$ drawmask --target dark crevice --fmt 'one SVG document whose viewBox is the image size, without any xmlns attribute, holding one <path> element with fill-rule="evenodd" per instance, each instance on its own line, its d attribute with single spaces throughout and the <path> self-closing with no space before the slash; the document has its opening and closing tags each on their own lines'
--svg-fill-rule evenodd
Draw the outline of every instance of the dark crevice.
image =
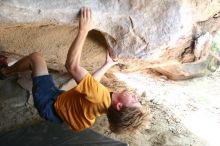
<svg viewBox="0 0 220 146">
<path fill-rule="evenodd" d="M 105 48 L 109 47 L 108 46 L 108 45 L 105 38 L 101 32 L 97 30 L 93 30 L 89 32 L 88 37 L 90 39 L 97 43 L 99 45 Z"/>
</svg>

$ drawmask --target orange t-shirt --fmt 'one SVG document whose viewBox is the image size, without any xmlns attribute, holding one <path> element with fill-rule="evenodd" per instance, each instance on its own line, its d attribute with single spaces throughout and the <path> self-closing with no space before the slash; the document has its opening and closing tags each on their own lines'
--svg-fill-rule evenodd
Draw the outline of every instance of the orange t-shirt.
<svg viewBox="0 0 220 146">
<path fill-rule="evenodd" d="M 89 74 L 87 74 L 80 82 L 78 85 L 70 90 L 65 92 L 58 96 L 56 101 L 54 104 L 55 109 L 59 116 L 75 131 L 80 131 L 93 125 L 96 119 L 96 117 L 107 113 L 107 111 L 111 104 L 110 92 L 107 88 L 97 81 Z"/>
</svg>

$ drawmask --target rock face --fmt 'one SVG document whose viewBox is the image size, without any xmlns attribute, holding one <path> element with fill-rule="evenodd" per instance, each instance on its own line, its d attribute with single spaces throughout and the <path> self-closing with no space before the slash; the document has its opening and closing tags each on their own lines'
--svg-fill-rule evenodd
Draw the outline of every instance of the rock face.
<svg viewBox="0 0 220 146">
<path fill-rule="evenodd" d="M 43 53 L 49 62 L 54 62 L 60 64 L 64 63 L 67 51 L 73 38 L 77 31 L 78 23 L 78 16 L 80 7 L 87 6 L 92 8 L 95 27 L 94 29 L 102 33 L 101 37 L 96 31 L 95 35 L 91 35 L 90 39 L 85 47 L 86 53 L 93 52 L 92 48 L 103 48 L 107 47 L 98 41 L 98 46 L 94 42 L 104 36 L 107 45 L 114 56 L 118 56 L 120 62 L 129 64 L 135 66 L 140 69 L 146 67 L 149 62 L 154 63 L 155 61 L 160 62 L 162 57 L 166 60 L 173 59 L 177 59 L 184 51 L 188 47 L 192 44 L 191 42 L 197 33 L 201 31 L 215 31 L 220 21 L 219 17 L 220 7 L 219 0 L 208 1 L 200 0 L 191 1 L 187 0 L 167 0 L 163 1 L 157 0 L 125 0 L 121 1 L 115 0 L 110 0 L 106 1 L 100 0 L 93 1 L 87 0 L 68 0 L 63 1 L 55 0 L 29 0 L 27 1 L 15 0 L 0 1 L 0 47 L 1 51 L 23 55 L 27 54 L 34 51 L 39 51 Z M 83 65 L 87 66 L 91 68 L 96 65 L 89 60 L 91 54 L 84 54 L 84 59 Z M 103 54 L 99 57 L 94 57 L 96 61 L 104 57 L 104 49 L 98 50 L 92 55 Z M 202 24 L 211 18 L 216 20 L 207 28 Z"/>
</svg>

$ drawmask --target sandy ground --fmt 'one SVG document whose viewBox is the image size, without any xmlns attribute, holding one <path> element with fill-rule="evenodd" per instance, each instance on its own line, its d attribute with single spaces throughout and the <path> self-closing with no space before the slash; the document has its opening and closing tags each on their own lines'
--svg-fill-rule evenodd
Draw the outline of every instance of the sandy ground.
<svg viewBox="0 0 220 146">
<path fill-rule="evenodd" d="M 126 73 L 128 74 L 118 73 L 113 74 L 117 77 L 117 79 L 108 74 L 106 75 L 112 79 L 104 78 L 102 82 L 107 85 L 114 88 L 124 88 L 125 85 L 131 88 L 137 88 L 137 92 L 142 95 L 140 99 L 141 103 L 145 106 L 150 106 L 153 117 L 151 122 L 150 129 L 143 129 L 135 133 L 116 135 L 112 133 L 108 130 L 108 123 L 105 116 L 98 118 L 96 123 L 92 128 L 94 130 L 107 136 L 130 144 L 130 146 L 159 146 L 163 145 L 170 146 L 219 146 L 219 140 L 217 136 L 220 134 L 219 130 L 220 126 L 220 104 L 218 96 L 220 95 L 220 91 L 218 90 L 220 83 L 220 70 L 211 75 L 186 81 L 173 81 L 167 80 L 162 77 L 157 77 L 150 75 L 144 75 L 140 73 Z M 23 74 L 18 77 L 12 78 L 6 81 L 0 81 L 0 101 L 1 99 L 0 108 L 0 113 L 1 117 L 0 128 L 1 132 L 16 128 L 25 125 L 32 124 L 41 120 L 36 111 L 30 103 L 28 103 L 29 91 L 22 89 L 21 82 L 31 86 L 30 76 L 27 74 Z M 69 79 L 69 76 L 64 73 L 53 72 L 54 77 L 57 85 L 61 85 Z M 20 84 L 17 83 L 19 80 Z"/>
<path fill-rule="evenodd" d="M 144 75 L 140 73 L 131 73 L 127 74 L 119 73 L 114 74 L 121 80 L 125 82 L 127 86 L 137 89 L 138 93 L 142 94 L 141 101 L 146 103 L 150 106 L 153 116 L 151 128 L 142 130 L 134 134 L 118 136 L 111 133 L 106 129 L 98 128 L 98 131 L 102 131 L 105 135 L 127 142 L 133 146 L 159 146 L 163 145 L 182 146 L 190 145 L 195 146 L 219 146 L 220 144 L 219 136 L 220 132 L 220 101 L 219 97 L 220 93 L 219 89 L 220 85 L 220 69 L 211 75 L 199 78 L 197 78 L 185 81 L 172 81 L 163 79 L 163 76 L 159 77 L 155 77 L 151 75 Z"/>
</svg>

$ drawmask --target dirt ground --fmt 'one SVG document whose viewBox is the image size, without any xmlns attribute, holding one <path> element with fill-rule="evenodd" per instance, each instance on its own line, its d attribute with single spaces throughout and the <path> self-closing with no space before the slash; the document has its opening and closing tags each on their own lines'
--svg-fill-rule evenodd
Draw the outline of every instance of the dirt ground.
<svg viewBox="0 0 220 146">
<path fill-rule="evenodd" d="M 145 106 L 149 106 L 153 117 L 149 129 L 142 129 L 134 133 L 115 135 L 108 130 L 108 123 L 105 116 L 98 118 L 95 125 L 91 128 L 96 131 L 114 139 L 129 143 L 132 146 L 215 146 L 219 145 L 219 139 L 218 139 L 220 124 L 220 102 L 218 97 L 220 93 L 218 89 L 220 85 L 220 70 L 219 70 L 209 76 L 183 81 L 174 81 L 166 80 L 163 76 L 159 77 L 138 73 L 127 73 L 129 74 L 117 73 L 113 74 L 118 78 L 114 78 L 107 73 L 107 77 L 102 80 L 103 84 L 115 88 L 122 89 L 126 86 L 130 88 L 136 88 L 138 93 L 142 95 L 140 99 L 141 103 Z M 1 119 L 0 126 L 0 130 L 1 132 L 10 130 L 18 127 L 35 123 L 42 120 L 38 115 L 30 100 L 28 100 L 30 93 L 21 86 L 22 82 L 31 87 L 30 75 L 27 73 L 19 76 L 11 78 L 6 81 L 0 81 L 0 110 Z M 56 81 L 56 84 L 60 86 L 69 79 L 69 76 L 65 73 L 52 72 L 53 75 Z M 11 88 L 15 92 L 8 92 Z"/>
<path fill-rule="evenodd" d="M 140 101 L 146 106 L 150 106 L 153 118 L 152 121 L 150 129 L 143 129 L 136 133 L 121 135 L 116 135 L 110 132 L 107 128 L 101 128 L 107 125 L 107 119 L 98 121 L 98 126 L 94 126 L 95 130 L 113 138 L 121 140 L 135 146 L 159 146 L 163 145 L 170 146 L 219 146 L 220 144 L 219 136 L 220 132 L 220 93 L 219 89 L 220 85 L 220 68 L 217 71 L 207 76 L 187 80 L 181 81 L 175 81 L 169 80 L 164 76 L 156 75 L 148 70 L 148 74 L 139 72 L 129 73 L 113 73 L 119 81 L 111 82 L 114 84 L 114 88 L 122 88 L 125 86 L 135 89 L 141 96 Z"/>
<path fill-rule="evenodd" d="M 99 121 L 97 126 L 94 129 L 108 136 L 127 142 L 132 146 L 181 146 L 218 146 L 220 142 L 218 135 L 220 134 L 220 101 L 219 97 L 220 93 L 219 91 L 220 83 L 220 69 L 211 75 L 184 81 L 174 81 L 166 80 L 163 76 L 159 77 L 138 73 L 131 73 L 127 74 L 117 73 L 115 74 L 118 79 L 125 82 L 130 88 L 135 88 L 142 96 L 140 100 L 147 105 L 149 105 L 151 109 L 153 117 L 150 129 L 144 129 L 138 132 L 125 135 L 116 135 L 108 131 L 107 128 L 102 128 L 107 123 L 106 119 Z"/>
</svg>

